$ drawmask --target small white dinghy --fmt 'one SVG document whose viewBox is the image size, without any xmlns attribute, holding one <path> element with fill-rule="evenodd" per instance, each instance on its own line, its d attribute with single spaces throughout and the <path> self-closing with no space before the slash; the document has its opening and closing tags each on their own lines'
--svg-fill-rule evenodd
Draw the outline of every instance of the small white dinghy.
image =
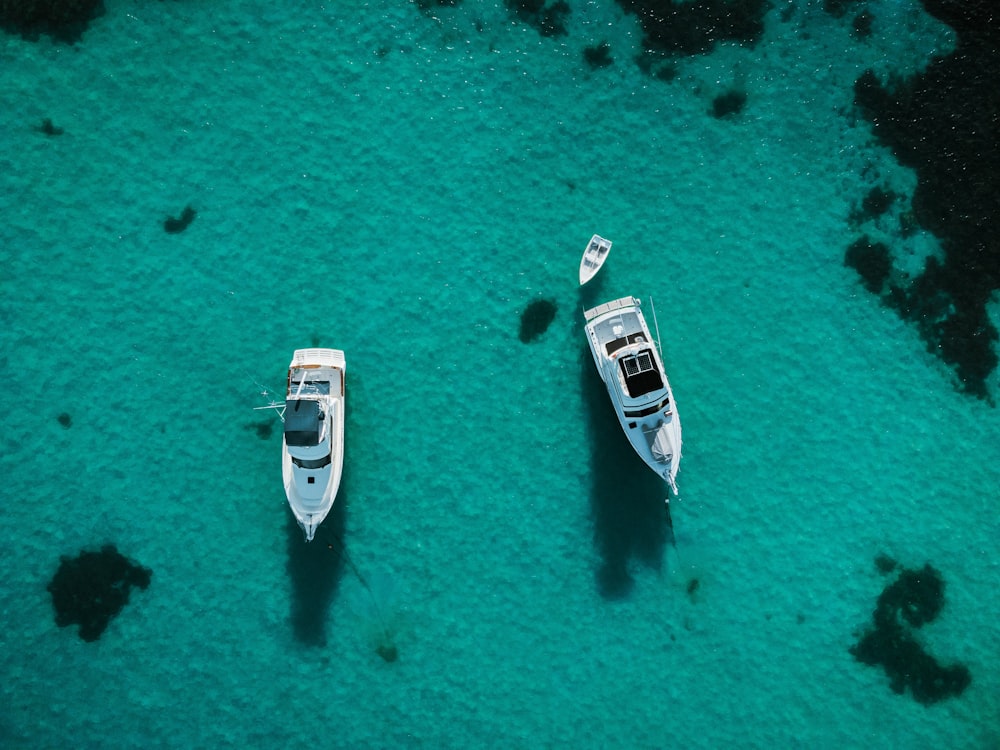
<svg viewBox="0 0 1000 750">
<path fill-rule="evenodd" d="M 332 509 L 341 481 L 344 451 L 344 413 L 346 360 L 343 350 L 311 348 L 295 350 L 289 367 L 285 403 L 262 408 L 277 408 L 284 423 L 282 446 L 282 474 L 287 501 L 308 542 L 312 540 L 318 527 Z"/>
<path fill-rule="evenodd" d="M 604 263 L 611 249 L 612 242 L 595 234 L 591 239 L 582 257 L 579 272 L 579 282 L 581 286 L 585 284 L 596 275 Z"/>
</svg>

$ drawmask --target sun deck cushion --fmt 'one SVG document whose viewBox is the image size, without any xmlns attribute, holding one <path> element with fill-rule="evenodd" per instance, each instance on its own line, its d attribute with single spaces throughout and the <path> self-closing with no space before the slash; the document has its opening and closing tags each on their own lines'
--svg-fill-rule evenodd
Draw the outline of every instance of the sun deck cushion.
<svg viewBox="0 0 1000 750">
<path fill-rule="evenodd" d="M 292 446 L 313 446 L 319 443 L 321 421 L 319 401 L 311 400 L 294 400 L 287 402 L 287 407 L 285 413 L 284 431 L 286 443 Z"/>
</svg>

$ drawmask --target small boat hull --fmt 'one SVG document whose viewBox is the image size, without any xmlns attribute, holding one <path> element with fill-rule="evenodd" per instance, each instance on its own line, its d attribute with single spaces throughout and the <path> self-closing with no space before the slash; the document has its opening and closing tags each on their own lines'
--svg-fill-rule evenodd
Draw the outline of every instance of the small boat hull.
<svg viewBox="0 0 1000 750">
<path fill-rule="evenodd" d="M 592 355 L 599 374 L 604 382 L 622 428 L 634 450 L 653 471 L 667 482 L 676 495 L 676 477 L 680 463 L 682 441 L 680 420 L 658 348 L 654 344 L 639 301 L 632 297 L 625 297 L 587 310 L 585 330 Z"/>
<path fill-rule="evenodd" d="M 579 282 L 581 286 L 585 284 L 595 276 L 603 265 L 611 249 L 612 242 L 595 234 L 591 239 L 582 257 L 579 270 Z"/>
</svg>

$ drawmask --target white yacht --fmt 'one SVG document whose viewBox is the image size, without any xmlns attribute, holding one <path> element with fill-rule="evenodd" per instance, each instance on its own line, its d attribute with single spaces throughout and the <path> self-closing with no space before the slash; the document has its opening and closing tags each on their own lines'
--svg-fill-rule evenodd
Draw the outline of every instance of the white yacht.
<svg viewBox="0 0 1000 750">
<path fill-rule="evenodd" d="M 681 456 L 681 427 L 673 396 L 657 346 L 653 342 L 638 299 L 628 296 L 585 310 L 587 340 L 600 376 L 604 381 L 622 427 L 634 449 L 650 468 L 665 480 L 676 494 L 676 477 Z"/>
<path fill-rule="evenodd" d="M 284 407 L 284 432 L 282 444 L 282 474 L 287 500 L 308 541 L 312 540 L 317 528 L 330 512 L 339 488 L 342 473 L 344 449 L 344 413 L 346 358 L 343 350 L 310 348 L 295 350 L 288 372 L 286 401 Z"/>
</svg>

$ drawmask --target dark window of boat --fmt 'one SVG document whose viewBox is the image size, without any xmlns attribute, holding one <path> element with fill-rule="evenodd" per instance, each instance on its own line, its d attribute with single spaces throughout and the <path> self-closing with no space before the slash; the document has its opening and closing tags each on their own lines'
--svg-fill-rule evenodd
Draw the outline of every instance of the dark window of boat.
<svg viewBox="0 0 1000 750">
<path fill-rule="evenodd" d="M 651 349 L 645 349 L 633 356 L 624 357 L 619 360 L 619 365 L 624 376 L 627 389 L 630 397 L 635 398 L 663 388 L 663 381 L 657 369 Z"/>
<path fill-rule="evenodd" d="M 644 343 L 646 339 L 643 333 L 640 331 L 614 340 L 606 344 L 606 351 L 609 356 L 619 349 L 634 343 Z"/>
<path fill-rule="evenodd" d="M 303 459 L 292 457 L 292 462 L 297 466 L 304 469 L 319 469 L 323 468 L 331 463 L 331 458 L 329 454 L 318 459 Z"/>
<path fill-rule="evenodd" d="M 635 418 L 647 416 L 669 406 L 669 397 L 658 403 L 640 410 L 632 411 L 625 411 L 624 413 L 626 417 Z"/>
<path fill-rule="evenodd" d="M 294 446 L 313 446 L 319 444 L 321 417 L 319 402 L 314 400 L 289 400 L 285 413 L 284 433 L 287 445 Z"/>
<path fill-rule="evenodd" d="M 318 380 L 320 381 L 306 381 L 305 388 L 309 390 L 313 393 L 318 393 L 322 395 L 328 395 L 330 391 L 330 381 Z"/>
<path fill-rule="evenodd" d="M 293 396 L 299 393 L 314 395 L 328 395 L 330 391 L 330 382 L 327 380 L 314 380 L 306 379 L 303 381 L 297 378 L 289 377 L 289 395 Z"/>
</svg>

